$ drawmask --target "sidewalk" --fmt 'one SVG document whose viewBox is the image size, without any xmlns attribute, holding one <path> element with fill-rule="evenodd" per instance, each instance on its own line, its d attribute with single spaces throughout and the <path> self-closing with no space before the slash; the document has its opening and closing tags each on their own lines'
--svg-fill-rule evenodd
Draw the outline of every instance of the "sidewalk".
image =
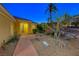
<svg viewBox="0 0 79 59">
<path fill-rule="evenodd" d="M 37 56 L 38 55 L 30 40 L 30 37 L 25 38 L 27 37 L 21 37 L 16 47 L 13 55 L 16 56 Z"/>
</svg>

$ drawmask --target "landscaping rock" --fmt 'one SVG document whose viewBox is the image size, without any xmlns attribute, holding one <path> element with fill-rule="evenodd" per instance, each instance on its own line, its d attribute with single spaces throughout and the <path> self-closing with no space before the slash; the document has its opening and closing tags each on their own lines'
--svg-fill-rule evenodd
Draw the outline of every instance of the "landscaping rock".
<svg viewBox="0 0 79 59">
<path fill-rule="evenodd" d="M 42 41 L 43 44 L 46 49 L 48 47 L 48 43 L 46 41 Z"/>
</svg>

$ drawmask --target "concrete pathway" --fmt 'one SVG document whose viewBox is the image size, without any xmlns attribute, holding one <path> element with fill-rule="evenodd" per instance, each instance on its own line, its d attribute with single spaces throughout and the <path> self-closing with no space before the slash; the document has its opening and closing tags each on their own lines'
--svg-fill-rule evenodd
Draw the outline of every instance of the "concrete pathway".
<svg viewBox="0 0 79 59">
<path fill-rule="evenodd" d="M 30 42 L 30 37 L 29 36 L 25 37 L 27 36 L 24 36 L 20 37 L 20 39 L 16 47 L 13 55 L 16 56 L 37 56 L 38 55 L 34 47 L 33 46 L 31 40 Z"/>
</svg>

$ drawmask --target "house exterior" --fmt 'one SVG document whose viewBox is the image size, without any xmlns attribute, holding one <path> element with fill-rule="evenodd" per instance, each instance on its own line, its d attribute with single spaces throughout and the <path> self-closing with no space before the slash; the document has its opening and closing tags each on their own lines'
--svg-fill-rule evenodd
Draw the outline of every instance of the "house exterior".
<svg viewBox="0 0 79 59">
<path fill-rule="evenodd" d="M 64 27 L 79 27 L 79 15 L 74 15 L 76 16 L 72 16 L 71 20 L 70 18 L 69 21 L 62 21 Z"/>
<path fill-rule="evenodd" d="M 15 24 L 16 30 L 15 29 L 16 32 L 15 33 L 19 34 L 17 35 L 21 35 L 32 34 L 33 33 L 33 29 L 35 29 L 37 24 L 32 22 L 31 20 L 21 18 L 17 17 L 14 16 L 14 17 L 16 20 Z"/>
<path fill-rule="evenodd" d="M 6 43 L 9 39 L 10 38 L 14 35 L 14 33 L 13 30 L 14 32 L 13 28 L 13 24 L 15 21 L 15 19 L 8 13 L 4 7 L 0 4 L 0 47 L 3 43 L 4 40 Z"/>
<path fill-rule="evenodd" d="M 22 19 L 20 18 L 14 17 L 11 15 L 9 13 L 0 3 L 0 47 L 3 45 L 4 41 L 6 42 L 12 37 L 16 34 L 20 35 L 27 34 L 32 34 L 33 33 L 32 29 L 36 28 L 36 24 L 31 21 Z"/>
<path fill-rule="evenodd" d="M 79 15 L 74 15 L 76 16 L 72 16 L 74 17 L 70 20 L 72 21 L 71 25 L 77 27 L 79 27 Z"/>
</svg>

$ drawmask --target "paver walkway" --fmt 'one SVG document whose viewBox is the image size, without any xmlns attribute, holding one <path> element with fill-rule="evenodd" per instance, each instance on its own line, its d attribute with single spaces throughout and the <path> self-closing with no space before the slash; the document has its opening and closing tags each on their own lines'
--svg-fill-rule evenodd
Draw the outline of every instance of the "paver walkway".
<svg viewBox="0 0 79 59">
<path fill-rule="evenodd" d="M 13 55 L 16 56 L 37 56 L 38 55 L 34 47 L 33 46 L 31 40 L 30 42 L 30 37 L 23 36 L 21 37 L 20 38 L 20 39 L 16 47 Z"/>
</svg>

